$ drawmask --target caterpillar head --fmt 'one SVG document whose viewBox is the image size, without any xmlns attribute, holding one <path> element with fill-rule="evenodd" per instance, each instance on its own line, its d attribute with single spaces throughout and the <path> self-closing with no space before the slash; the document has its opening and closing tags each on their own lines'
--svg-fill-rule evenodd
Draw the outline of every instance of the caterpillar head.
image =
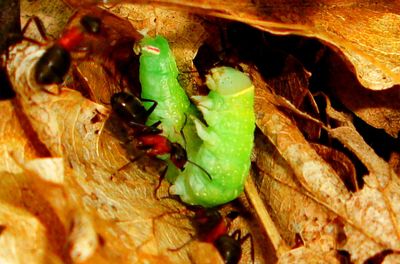
<svg viewBox="0 0 400 264">
<path fill-rule="evenodd" d="M 206 84 L 209 88 L 209 89 L 219 93 L 225 96 L 233 96 L 238 95 L 248 89 L 253 88 L 252 82 L 249 77 L 242 72 L 233 68 L 223 66 L 225 67 L 218 67 L 211 69 L 209 74 L 206 77 Z"/>
<path fill-rule="evenodd" d="M 162 73 L 168 73 L 172 72 L 178 74 L 178 70 L 172 53 L 170 50 L 169 45 L 166 39 L 160 36 L 156 36 L 155 38 L 147 37 L 141 40 L 140 44 L 141 50 L 141 55 L 140 62 L 143 68 L 145 68 L 147 72 Z"/>
</svg>

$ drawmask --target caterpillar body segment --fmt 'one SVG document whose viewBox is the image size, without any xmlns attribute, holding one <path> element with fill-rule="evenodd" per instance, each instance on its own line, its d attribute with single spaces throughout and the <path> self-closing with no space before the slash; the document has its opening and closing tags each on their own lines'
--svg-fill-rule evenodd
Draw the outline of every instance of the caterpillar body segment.
<svg viewBox="0 0 400 264">
<path fill-rule="evenodd" d="M 196 132 L 203 142 L 192 159 L 198 166 L 187 164 L 184 171 L 179 174 L 172 189 L 175 194 L 180 195 L 182 200 L 187 203 L 207 207 L 212 207 L 234 200 L 243 190 L 244 184 L 250 168 L 250 157 L 253 144 L 255 124 L 255 119 L 253 107 L 254 103 L 254 87 L 249 78 L 243 73 L 230 67 L 219 67 L 211 70 L 211 74 L 207 76 L 207 84 L 211 91 L 208 96 L 197 96 L 195 99 L 207 125 L 195 119 Z M 203 168 L 211 175 L 211 180 L 207 175 L 199 166 Z"/>
</svg>

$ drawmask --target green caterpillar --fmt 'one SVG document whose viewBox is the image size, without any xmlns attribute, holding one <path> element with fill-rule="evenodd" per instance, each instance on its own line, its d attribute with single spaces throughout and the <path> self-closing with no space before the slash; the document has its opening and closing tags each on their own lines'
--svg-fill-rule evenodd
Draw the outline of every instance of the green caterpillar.
<svg viewBox="0 0 400 264">
<path fill-rule="evenodd" d="M 195 163 L 206 169 L 211 176 L 211 180 L 204 172 L 192 164 L 187 164 L 184 171 L 179 174 L 171 189 L 173 193 L 179 195 L 183 201 L 189 204 L 194 204 L 211 207 L 226 203 L 240 195 L 243 190 L 245 181 L 250 169 L 250 157 L 253 144 L 255 124 L 255 117 L 253 108 L 254 102 L 254 87 L 248 77 L 241 72 L 229 67 L 219 67 L 211 70 L 211 74 L 207 76 L 206 84 L 211 91 L 207 96 L 198 96 L 194 97 L 202 114 L 208 126 L 204 125 L 201 121 L 195 119 L 196 131 L 203 142 L 193 159 Z"/>
<path fill-rule="evenodd" d="M 171 165 L 166 177 L 175 184 L 170 189 L 175 194 L 179 195 L 183 201 L 189 204 L 212 207 L 234 200 L 243 190 L 244 182 L 249 172 L 251 151 L 253 144 L 253 135 L 255 127 L 255 120 L 253 107 L 254 101 L 254 88 L 249 78 L 244 74 L 232 68 L 226 67 L 215 68 L 211 70 L 211 75 L 207 76 L 207 85 L 211 91 L 208 96 L 197 96 L 192 98 L 198 103 L 198 108 L 202 113 L 207 126 L 198 119 L 198 112 L 191 104 L 184 91 L 177 81 L 178 72 L 174 58 L 166 40 L 161 37 L 143 39 L 140 44 L 142 52 L 140 60 L 140 79 L 142 86 L 142 98 L 152 99 L 158 102 L 158 106 L 148 120 L 148 124 L 152 124 L 157 121 L 161 121 L 163 131 L 169 140 L 183 144 L 183 140 L 180 132 L 187 118 L 187 122 L 183 130 L 187 143 L 186 150 L 189 158 L 192 162 L 187 163 L 183 172 L 181 172 Z M 209 175 L 201 169 L 205 169 Z"/>
<path fill-rule="evenodd" d="M 139 75 L 142 88 L 141 98 L 156 100 L 158 103 L 157 107 L 147 120 L 146 124 L 151 125 L 158 121 L 162 121 L 160 127 L 163 131 L 163 133 L 171 142 L 177 142 L 185 147 L 189 159 L 192 159 L 192 154 L 196 152 L 201 143 L 201 141 L 195 132 L 193 120 L 188 117 L 200 115 L 197 110 L 190 102 L 184 90 L 177 81 L 178 71 L 174 57 L 165 38 L 158 36 L 154 38 L 146 37 L 140 42 L 141 51 Z M 173 182 L 179 171 L 179 170 L 168 161 L 168 170 L 166 176 L 169 181 Z M 148 110 L 152 103 L 143 103 Z M 182 128 L 185 139 L 182 138 Z"/>
</svg>

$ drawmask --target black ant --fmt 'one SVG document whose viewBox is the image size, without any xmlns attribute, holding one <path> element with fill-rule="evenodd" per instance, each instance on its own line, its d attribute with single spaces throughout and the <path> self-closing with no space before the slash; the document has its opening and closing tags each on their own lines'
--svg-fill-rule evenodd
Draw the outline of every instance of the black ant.
<svg viewBox="0 0 400 264">
<path fill-rule="evenodd" d="M 186 151 L 180 144 L 171 142 L 165 137 L 159 134 L 163 131 L 157 127 L 161 122 L 157 122 L 150 126 L 145 125 L 145 123 L 152 112 L 153 112 L 157 105 L 157 101 L 146 99 L 141 99 L 131 94 L 123 92 L 119 92 L 114 94 L 111 98 L 111 105 L 113 110 L 126 125 L 134 130 L 133 136 L 138 142 L 139 149 L 146 151 L 146 154 L 153 157 L 159 155 L 170 154 L 170 158 L 173 163 L 178 169 L 183 170 L 184 166 L 188 160 Z M 142 102 L 151 102 L 153 103 L 147 111 Z"/>
<path fill-rule="evenodd" d="M 252 237 L 250 233 L 242 237 L 240 230 L 236 230 L 231 234 L 227 234 L 230 227 L 230 222 L 234 220 L 240 214 L 233 210 L 224 217 L 221 214 L 217 209 L 213 208 L 192 207 L 188 209 L 196 214 L 192 219 L 192 223 L 196 230 L 197 237 L 200 241 L 213 244 L 218 251 L 225 263 L 230 264 L 235 264 L 239 262 L 242 254 L 242 244 L 248 239 L 250 239 L 251 245 L 251 257 L 254 263 L 254 253 Z M 171 251 L 178 251 L 189 244 L 193 240 L 191 239 L 179 247 L 172 249 L 168 249 Z M 182 210 L 178 212 L 166 213 L 157 217 L 157 219 L 169 214 L 181 214 Z"/>
<path fill-rule="evenodd" d="M 165 137 L 159 134 L 163 131 L 157 127 L 161 124 L 161 121 L 156 122 L 150 126 L 144 125 L 150 115 L 157 106 L 157 102 L 153 100 L 141 98 L 141 99 L 131 94 L 124 92 L 114 93 L 111 99 L 111 105 L 114 112 L 123 120 L 126 125 L 135 131 L 133 136 L 139 141 L 139 148 L 146 151 L 149 156 L 155 156 L 169 153 L 171 160 L 178 169 L 183 170 L 186 163 L 189 162 L 196 166 L 200 166 L 189 160 L 188 160 L 186 151 L 179 143 L 171 142 Z M 147 111 L 142 102 L 152 102 L 153 104 Z M 208 176 L 211 180 L 211 176 L 205 171 Z"/>
<path fill-rule="evenodd" d="M 210 174 L 203 168 L 194 162 L 188 159 L 186 150 L 178 142 L 172 142 L 167 138 L 161 134 L 162 130 L 157 127 L 161 124 L 161 120 L 149 126 L 145 124 L 148 118 L 157 106 L 158 103 L 154 100 L 139 98 L 134 95 L 124 92 L 120 92 L 114 94 L 111 98 L 111 106 L 113 110 L 122 121 L 123 121 L 124 125 L 133 130 L 133 134 L 131 137 L 137 141 L 137 145 L 140 150 L 144 150 L 148 156 L 153 157 L 160 155 L 169 154 L 171 162 L 180 170 L 183 171 L 186 163 L 191 163 L 206 173 L 210 180 L 212 179 Z M 160 176 L 159 182 L 154 191 L 155 197 L 167 172 L 168 166 Z M 142 102 L 152 102 L 153 104 L 146 110 Z M 130 164 L 130 162 L 118 169 L 118 173 L 120 171 Z M 136 157 L 130 161 L 136 160 Z M 183 132 L 182 137 L 184 138 Z"/>
<path fill-rule="evenodd" d="M 225 263 L 233 264 L 238 263 L 242 254 L 241 244 L 252 236 L 249 233 L 242 238 L 240 230 L 235 230 L 230 236 L 228 233 L 230 222 L 227 222 L 217 209 L 208 209 L 200 208 L 195 211 L 195 215 L 193 221 L 195 227 L 199 235 L 199 239 L 204 242 L 211 243 L 216 247 Z M 238 212 L 232 211 L 226 216 L 231 220 L 235 219 L 238 216 Z M 252 258 L 254 261 L 254 254 L 252 248 Z"/>
<path fill-rule="evenodd" d="M 97 17 L 86 15 L 81 18 L 80 22 L 81 26 L 80 27 L 76 26 L 70 28 L 52 45 L 44 53 L 36 64 L 35 69 L 35 78 L 36 82 L 43 85 L 56 84 L 62 83 L 66 74 L 69 70 L 71 63 L 71 56 L 70 52 L 78 47 L 82 42 L 85 33 L 93 34 L 97 34 L 100 32 L 101 24 L 101 20 Z"/>
</svg>

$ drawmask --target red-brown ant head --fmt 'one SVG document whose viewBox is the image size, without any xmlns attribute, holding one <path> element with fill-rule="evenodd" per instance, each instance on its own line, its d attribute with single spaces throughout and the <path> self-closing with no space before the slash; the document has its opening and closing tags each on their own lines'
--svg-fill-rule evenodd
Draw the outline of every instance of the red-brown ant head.
<svg viewBox="0 0 400 264">
<path fill-rule="evenodd" d="M 183 170 L 184 166 L 188 160 L 186 151 L 180 144 L 176 143 L 171 143 L 171 149 L 170 158 L 174 165 L 181 170 Z"/>
</svg>

